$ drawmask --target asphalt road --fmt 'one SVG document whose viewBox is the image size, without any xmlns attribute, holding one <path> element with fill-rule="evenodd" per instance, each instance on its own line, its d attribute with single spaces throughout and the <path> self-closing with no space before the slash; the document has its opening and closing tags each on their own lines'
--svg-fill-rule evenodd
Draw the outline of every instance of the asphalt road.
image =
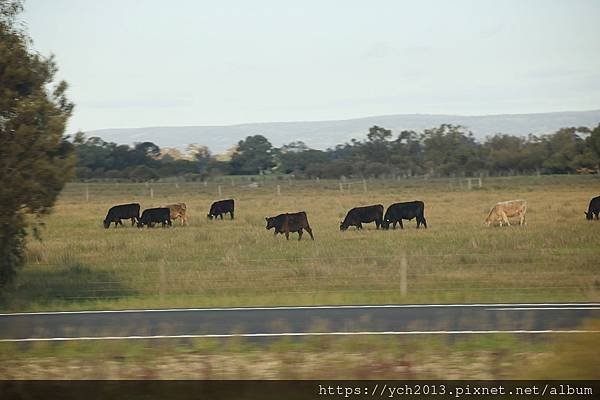
<svg viewBox="0 0 600 400">
<path fill-rule="evenodd" d="M 326 335 L 383 334 L 389 335 L 493 333 L 498 331 L 518 333 L 573 332 L 581 331 L 581 323 L 587 318 L 600 318 L 600 303 L 571 303 L 545 304 L 408 305 L 239 308 L 143 310 L 55 312 L 0 314 L 0 341 L 79 340 L 197 337 L 224 337 L 235 335 L 252 337 Z"/>
</svg>

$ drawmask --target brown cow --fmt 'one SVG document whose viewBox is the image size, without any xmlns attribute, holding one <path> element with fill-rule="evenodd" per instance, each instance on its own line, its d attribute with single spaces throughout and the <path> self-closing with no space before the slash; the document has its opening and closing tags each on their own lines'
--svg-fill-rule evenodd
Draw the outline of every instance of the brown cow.
<svg viewBox="0 0 600 400">
<path fill-rule="evenodd" d="M 187 225 L 186 204 L 184 203 L 174 203 L 176 204 L 171 204 L 164 207 L 169 208 L 170 212 L 170 216 L 171 220 L 176 220 L 174 219 L 180 218 L 182 226 Z"/>
<path fill-rule="evenodd" d="M 525 220 L 525 216 L 527 208 L 527 204 L 526 200 L 512 200 L 498 203 L 494 206 L 485 220 L 485 224 L 488 226 L 495 222 L 499 222 L 501 227 L 504 223 L 510 226 L 509 217 L 520 217 L 519 225 L 523 225 L 526 224 Z"/>
<path fill-rule="evenodd" d="M 289 232 L 296 232 L 300 235 L 298 240 L 301 240 L 304 228 L 308 232 L 312 240 L 315 240 L 308 222 L 306 212 L 302 211 L 303 212 L 281 214 L 274 217 L 265 217 L 267 223 L 266 228 L 268 230 L 275 227 L 274 235 L 280 233 L 285 234 L 285 238 L 289 240 Z"/>
</svg>

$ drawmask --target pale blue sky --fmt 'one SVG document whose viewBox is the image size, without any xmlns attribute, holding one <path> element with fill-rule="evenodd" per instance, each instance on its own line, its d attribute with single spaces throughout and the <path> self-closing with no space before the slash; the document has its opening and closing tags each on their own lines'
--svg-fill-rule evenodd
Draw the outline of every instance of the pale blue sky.
<svg viewBox="0 0 600 400">
<path fill-rule="evenodd" d="M 388 114 L 421 113 L 465 114 L 469 115 L 599 109 L 600 100 L 600 0 L 435 1 L 236 1 L 26 0 L 23 18 L 34 41 L 34 48 L 45 55 L 55 53 L 61 76 L 70 83 L 69 97 L 77 104 L 68 131 L 121 127 L 219 125 L 252 122 L 341 119 Z"/>
</svg>

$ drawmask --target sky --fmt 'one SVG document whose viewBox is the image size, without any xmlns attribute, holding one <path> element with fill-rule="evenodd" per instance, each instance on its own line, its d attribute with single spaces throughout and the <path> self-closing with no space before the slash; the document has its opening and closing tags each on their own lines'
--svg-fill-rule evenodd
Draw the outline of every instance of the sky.
<svg viewBox="0 0 600 400">
<path fill-rule="evenodd" d="M 69 96 L 76 106 L 67 131 L 130 127 L 220 125 L 259 122 L 347 119 L 378 115 L 424 113 L 474 115 L 586 110 L 600 109 L 600 0 L 553 0 L 353 1 L 307 0 L 286 2 L 275 0 L 233 1 L 95 0 L 26 0 L 22 18 L 34 43 L 32 48 L 44 55 L 54 54 L 59 68 L 58 77 L 70 83 Z"/>
</svg>

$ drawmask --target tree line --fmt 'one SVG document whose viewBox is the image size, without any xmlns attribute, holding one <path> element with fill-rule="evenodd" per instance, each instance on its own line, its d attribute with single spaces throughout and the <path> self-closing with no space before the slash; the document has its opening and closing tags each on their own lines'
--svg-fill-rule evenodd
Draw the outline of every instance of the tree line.
<svg viewBox="0 0 600 400">
<path fill-rule="evenodd" d="M 355 140 L 324 150 L 312 149 L 299 140 L 276 148 L 263 135 L 253 135 L 240 140 L 229 158 L 224 160 L 212 155 L 206 147 L 198 145 L 187 159 L 173 157 L 151 142 L 136 143 L 132 146 L 106 142 L 96 137 L 87 138 L 80 131 L 71 139 L 78 161 L 76 176 L 79 180 L 105 179 L 145 181 L 171 177 L 182 177 L 187 180 L 203 180 L 210 176 L 231 175 L 292 174 L 299 178 L 332 178 L 349 177 L 374 178 L 424 176 L 443 177 L 458 176 L 501 175 L 590 173 L 599 171 L 600 157 L 600 124 L 592 129 L 585 127 L 566 127 L 548 135 L 522 137 L 500 133 L 488 137 L 482 142 L 476 140 L 472 132 L 462 126 L 444 124 L 419 132 L 406 130 L 394 135 L 392 131 L 378 126 L 370 127 L 365 140 Z"/>
</svg>

